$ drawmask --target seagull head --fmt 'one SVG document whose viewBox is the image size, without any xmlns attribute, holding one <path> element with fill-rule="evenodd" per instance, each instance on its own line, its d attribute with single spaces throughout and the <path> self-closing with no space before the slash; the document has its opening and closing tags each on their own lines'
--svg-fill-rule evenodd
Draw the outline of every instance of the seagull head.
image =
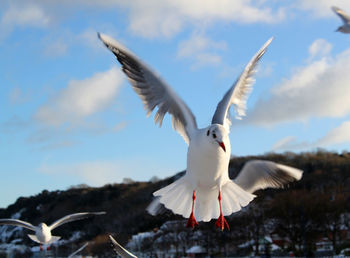
<svg viewBox="0 0 350 258">
<path fill-rule="evenodd" d="M 44 231 L 50 228 L 44 223 L 40 223 L 39 225 L 38 223 L 38 228 L 42 231 Z"/>
<path fill-rule="evenodd" d="M 210 142 L 216 146 L 219 146 L 225 153 L 226 151 L 226 147 L 228 136 L 226 129 L 221 125 L 217 124 L 214 124 L 207 128 L 206 132 L 206 136 Z"/>
</svg>

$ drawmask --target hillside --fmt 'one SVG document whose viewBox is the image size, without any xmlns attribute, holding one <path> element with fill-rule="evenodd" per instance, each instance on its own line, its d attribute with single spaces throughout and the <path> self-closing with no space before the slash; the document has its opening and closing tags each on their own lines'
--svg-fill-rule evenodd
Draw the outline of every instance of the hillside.
<svg viewBox="0 0 350 258">
<path fill-rule="evenodd" d="M 169 211 L 160 216 L 152 217 L 144 210 L 152 199 L 152 193 L 158 189 L 170 183 L 182 174 L 178 173 L 174 176 L 157 182 L 136 182 L 128 184 L 109 184 L 99 188 L 77 186 L 64 191 L 56 191 L 50 192 L 45 190 L 35 196 L 19 198 L 16 202 L 5 209 L 0 209 L 0 218 L 18 217 L 35 225 L 42 221 L 50 223 L 70 213 L 86 211 L 106 211 L 107 215 L 67 224 L 54 230 L 55 235 L 61 236 L 65 239 L 72 239 L 71 243 L 60 246 L 58 252 L 66 254 L 73 250 L 86 241 L 93 241 L 84 252 L 91 254 L 98 254 L 101 258 L 103 252 L 108 258 L 113 254 L 107 239 L 107 234 L 116 234 L 118 239 L 122 244 L 126 244 L 132 235 L 161 227 L 166 221 L 183 219 L 174 215 Z M 240 157 L 233 157 L 230 163 L 230 177 L 234 178 L 247 160 L 254 159 L 265 159 L 296 167 L 302 169 L 304 173 L 302 180 L 291 184 L 285 189 L 261 191 L 257 193 L 258 197 L 253 202 L 250 209 L 245 210 L 245 218 L 258 213 L 263 217 L 259 223 L 262 229 L 267 230 L 265 223 L 274 221 L 273 226 L 279 225 L 277 229 L 270 229 L 296 242 L 290 248 L 297 252 L 299 242 L 308 245 L 308 252 L 312 252 L 314 242 L 321 235 L 328 234 L 331 227 L 335 231 L 335 226 L 326 228 L 326 223 L 337 223 L 341 214 L 349 213 L 350 203 L 349 199 L 350 187 L 350 153 L 339 154 L 322 151 L 297 154 L 292 153 L 276 154 L 267 154 L 262 156 Z M 221 233 L 234 242 L 234 234 L 238 244 L 253 237 L 257 237 L 265 232 L 248 232 L 242 233 L 240 227 L 244 223 L 248 229 L 252 222 L 256 223 L 256 217 L 250 220 L 244 219 L 238 214 L 231 216 L 228 220 L 231 226 L 231 233 Z M 13 227 L 0 227 L 0 243 L 10 243 L 23 244 L 27 246 L 36 246 L 26 235 L 28 230 L 13 230 Z M 200 223 L 199 230 L 209 230 L 218 235 L 212 222 L 204 224 Z M 324 221 L 328 213 L 332 213 L 328 218 L 334 222 Z M 76 236 L 72 238 L 73 232 L 81 232 Z M 304 220 L 300 228 L 300 219 Z M 322 213 L 324 216 L 315 216 Z M 328 202 L 334 206 L 329 207 Z M 240 234 L 246 234 L 243 238 Z"/>
</svg>

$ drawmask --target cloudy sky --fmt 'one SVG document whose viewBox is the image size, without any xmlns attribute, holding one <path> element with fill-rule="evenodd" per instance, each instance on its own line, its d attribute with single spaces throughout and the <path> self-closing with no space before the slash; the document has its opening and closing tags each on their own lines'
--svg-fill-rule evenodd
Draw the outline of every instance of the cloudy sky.
<svg viewBox="0 0 350 258">
<path fill-rule="evenodd" d="M 263 154 L 267 152 L 310 151 L 320 148 L 340 152 L 350 149 L 350 35 L 334 32 L 342 22 L 330 9 L 330 3 L 350 12 L 350 1 L 302 0 L 291 1 L 261 0 L 147 0 L 79 0 L 75 1 L 61 0 L 5 0 L 0 3 L 0 170 L 0 207 L 6 207 L 19 197 L 36 194 L 44 190 L 66 189 L 71 186 L 83 183 L 93 186 L 99 186 L 109 183 L 120 182 L 125 178 L 148 181 L 153 175 L 163 178 L 185 169 L 187 147 L 181 136 L 172 130 L 169 116 L 165 120 L 162 128 L 155 127 L 153 117 L 147 118 L 141 102 L 131 88 L 114 57 L 97 38 L 96 32 L 108 34 L 124 44 L 158 72 L 188 105 L 196 116 L 198 125 L 205 128 L 210 122 L 216 105 L 228 88 L 232 85 L 247 62 L 268 38 L 275 37 L 260 64 L 253 91 L 249 98 L 247 116 L 240 120 L 233 121 L 231 132 L 232 155 Z"/>
</svg>

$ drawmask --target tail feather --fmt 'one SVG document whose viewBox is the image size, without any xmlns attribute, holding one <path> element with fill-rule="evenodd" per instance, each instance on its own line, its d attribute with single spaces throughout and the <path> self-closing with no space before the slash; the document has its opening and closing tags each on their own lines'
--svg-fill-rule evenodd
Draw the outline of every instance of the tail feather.
<svg viewBox="0 0 350 258">
<path fill-rule="evenodd" d="M 40 244 L 45 244 L 41 242 L 36 236 L 37 235 L 27 234 L 29 238 L 35 242 L 39 243 Z"/>
<path fill-rule="evenodd" d="M 239 186 L 237 184 L 230 180 L 222 187 L 222 198 L 225 199 L 229 199 L 224 201 L 229 203 L 230 201 L 231 205 L 227 207 L 223 207 L 223 212 L 224 216 L 227 216 L 235 212 L 239 211 L 243 207 L 247 206 L 256 196 L 244 190 Z"/>
<path fill-rule="evenodd" d="M 170 191 L 175 187 L 178 185 L 178 181 L 182 179 L 181 177 L 180 179 L 179 179 L 172 183 L 167 186 L 164 187 L 160 189 L 153 193 L 154 196 L 163 196 L 161 195 L 165 194 Z"/>
<path fill-rule="evenodd" d="M 190 211 L 189 207 L 191 207 L 192 195 L 193 190 L 189 185 L 188 181 L 187 181 L 182 178 L 180 178 L 180 179 L 174 182 L 171 188 L 167 188 L 171 190 L 166 191 L 162 191 L 160 190 L 165 190 L 164 188 L 159 190 L 155 193 L 159 194 L 159 192 L 163 192 L 163 193 L 160 198 L 160 202 L 164 204 L 166 208 L 172 210 L 175 214 L 179 214 L 184 216 L 185 217 L 189 217 L 190 215 Z"/>
<path fill-rule="evenodd" d="M 218 198 L 217 200 L 218 194 L 218 188 L 214 187 L 216 188 L 208 189 L 203 189 L 199 188 L 197 191 L 197 197 L 195 205 L 195 210 L 194 214 L 197 221 L 205 221 L 205 222 L 209 221 L 213 218 L 218 218 L 219 216 L 219 211 Z"/>
<path fill-rule="evenodd" d="M 222 198 L 222 206 L 223 214 L 225 214 L 229 213 L 230 210 L 237 210 L 238 207 L 237 202 L 233 201 L 229 201 L 231 200 L 228 198 Z"/>
<path fill-rule="evenodd" d="M 28 237 L 32 240 L 40 244 L 50 244 L 59 240 L 62 237 L 56 236 L 52 236 L 50 240 L 47 242 L 43 242 L 38 239 L 36 235 L 28 234 Z"/>
<path fill-rule="evenodd" d="M 161 200 L 165 201 L 163 202 L 168 202 L 168 205 L 171 206 L 177 206 L 177 209 L 179 209 L 179 204 L 183 203 L 182 202 L 183 197 L 186 196 L 186 190 L 184 186 L 182 185 L 177 188 L 179 189 L 174 189 L 168 193 L 170 194 L 164 198 L 162 196 Z M 171 198 L 169 197 L 172 196 Z"/>
<path fill-rule="evenodd" d="M 158 197 L 152 202 L 148 208 L 148 210 L 153 216 L 156 207 L 161 203 L 167 208 L 171 210 L 176 214 L 181 215 L 186 218 L 190 216 L 192 205 L 192 195 L 194 190 L 196 190 L 196 199 L 194 209 L 194 215 L 197 221 L 209 221 L 214 218 L 218 218 L 220 214 L 219 208 L 218 197 L 219 187 L 209 188 L 199 188 L 195 189 L 186 176 L 183 177 L 169 185 L 155 192 L 154 195 Z M 223 215 L 226 216 L 238 211 L 243 207 L 248 205 L 254 198 L 256 196 L 244 190 L 234 182 L 230 180 L 221 187 L 222 207 Z"/>
<path fill-rule="evenodd" d="M 52 237 L 48 243 L 49 244 L 53 243 L 57 241 L 62 237 L 58 236 L 52 236 Z"/>
<path fill-rule="evenodd" d="M 178 184 L 173 185 L 169 190 L 161 194 L 160 196 L 161 202 L 170 206 L 172 206 L 175 204 L 174 201 L 184 190 L 184 184 L 181 182 L 174 181 L 176 182 L 173 182 Z M 155 196 L 159 196 L 159 195 L 155 195 Z"/>
<path fill-rule="evenodd" d="M 183 192 L 185 193 L 182 195 L 177 208 L 178 214 L 180 214 L 184 216 L 185 217 L 189 217 L 190 215 L 190 210 L 188 206 L 189 203 L 191 206 L 192 200 L 192 195 L 188 195 L 187 192 Z"/>
</svg>

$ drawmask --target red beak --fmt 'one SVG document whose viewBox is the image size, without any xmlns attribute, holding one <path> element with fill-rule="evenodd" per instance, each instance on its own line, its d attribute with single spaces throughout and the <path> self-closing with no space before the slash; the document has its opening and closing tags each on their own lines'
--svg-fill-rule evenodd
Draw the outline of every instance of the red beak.
<svg viewBox="0 0 350 258">
<path fill-rule="evenodd" d="M 226 148 L 225 147 L 224 142 L 219 142 L 218 140 L 218 143 L 222 149 L 226 152 Z"/>
</svg>

